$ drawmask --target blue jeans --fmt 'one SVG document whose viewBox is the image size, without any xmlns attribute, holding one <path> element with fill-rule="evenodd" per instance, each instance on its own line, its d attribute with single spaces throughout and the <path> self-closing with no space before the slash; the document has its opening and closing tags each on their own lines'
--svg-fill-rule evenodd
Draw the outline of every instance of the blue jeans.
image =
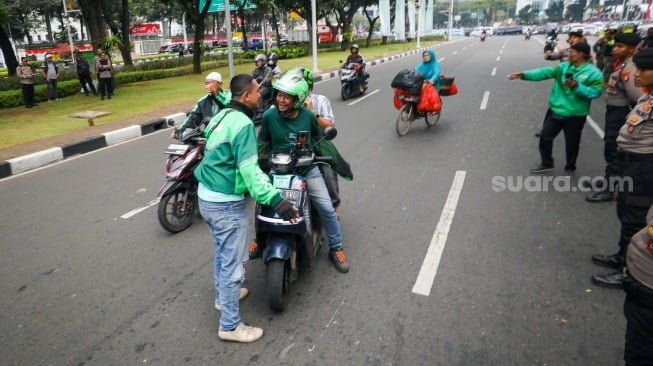
<svg viewBox="0 0 653 366">
<path fill-rule="evenodd" d="M 239 297 L 241 286 L 244 280 L 245 272 L 244 264 L 247 260 L 247 241 L 249 221 L 245 201 L 221 202 L 210 202 L 199 199 L 199 208 L 202 216 L 209 227 L 213 239 L 215 252 L 214 261 L 214 276 L 216 291 L 216 297 L 215 301 L 221 305 L 221 313 L 219 329 L 223 331 L 233 330 L 241 321 L 239 311 Z"/>
<path fill-rule="evenodd" d="M 332 202 L 322 175 L 318 167 L 313 167 L 305 176 L 309 190 L 310 199 L 313 206 L 317 211 L 328 238 L 330 248 L 335 248 L 342 245 L 342 238 L 339 225 Z"/>
<path fill-rule="evenodd" d="M 54 100 L 58 99 L 57 79 L 50 79 L 47 83 L 47 90 L 46 88 L 47 96 L 48 100 Z"/>
</svg>

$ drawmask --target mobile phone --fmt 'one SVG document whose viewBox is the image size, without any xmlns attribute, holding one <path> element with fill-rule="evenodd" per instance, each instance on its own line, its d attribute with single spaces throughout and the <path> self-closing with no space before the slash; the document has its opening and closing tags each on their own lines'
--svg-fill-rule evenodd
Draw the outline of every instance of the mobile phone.
<svg viewBox="0 0 653 366">
<path fill-rule="evenodd" d="M 569 80 L 573 80 L 573 74 L 571 73 L 566 73 L 565 76 L 566 79 Z"/>
</svg>

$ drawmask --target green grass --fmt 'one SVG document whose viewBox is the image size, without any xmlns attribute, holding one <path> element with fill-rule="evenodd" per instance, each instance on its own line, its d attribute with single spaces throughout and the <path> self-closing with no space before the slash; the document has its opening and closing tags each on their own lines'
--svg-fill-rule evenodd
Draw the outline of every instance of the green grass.
<svg viewBox="0 0 653 366">
<path fill-rule="evenodd" d="M 122 85 L 117 88 L 115 97 L 110 100 L 101 101 L 98 97 L 86 97 L 81 94 L 65 98 L 58 102 L 49 103 L 43 102 L 31 109 L 27 109 L 23 106 L 1 110 L 0 127 L 0 149 L 61 134 L 74 130 L 89 128 L 86 120 L 69 116 L 75 113 L 87 110 L 111 112 L 109 115 L 93 119 L 96 125 L 106 124 L 136 116 L 167 107 L 186 104 L 192 105 L 203 93 L 203 79 L 208 70 L 199 75 L 186 76 Z M 408 42 L 362 48 L 360 52 L 369 61 L 415 49 L 415 42 Z M 320 52 L 318 56 L 318 68 L 324 72 L 339 68 L 339 60 L 344 60 L 348 54 L 348 50 L 340 52 Z M 309 56 L 300 58 L 278 61 L 283 71 L 296 66 L 312 67 L 312 58 Z M 251 73 L 255 64 L 234 65 L 234 74 Z M 225 79 L 229 76 L 228 69 L 224 67 L 217 70 Z M 435 41 L 421 41 L 421 46 L 433 45 Z"/>
</svg>

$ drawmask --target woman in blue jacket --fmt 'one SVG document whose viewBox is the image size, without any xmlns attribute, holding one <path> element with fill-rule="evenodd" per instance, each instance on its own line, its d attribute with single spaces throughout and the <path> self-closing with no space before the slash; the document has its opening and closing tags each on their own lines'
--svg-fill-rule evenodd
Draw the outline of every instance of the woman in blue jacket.
<svg viewBox="0 0 653 366">
<path fill-rule="evenodd" d="M 437 60 L 436 56 L 434 51 L 429 49 L 424 51 L 422 55 L 423 59 L 421 63 L 416 67 L 416 70 L 424 75 L 424 82 L 427 83 L 433 84 L 438 91 L 440 90 L 440 73 L 441 69 L 440 64 Z"/>
</svg>

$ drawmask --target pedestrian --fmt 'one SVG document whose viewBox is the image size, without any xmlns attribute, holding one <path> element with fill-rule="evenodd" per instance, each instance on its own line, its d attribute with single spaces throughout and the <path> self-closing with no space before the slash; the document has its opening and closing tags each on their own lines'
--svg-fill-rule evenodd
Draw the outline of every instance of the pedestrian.
<svg viewBox="0 0 653 366">
<path fill-rule="evenodd" d="M 259 168 L 255 129 L 251 120 L 253 112 L 258 106 L 259 92 L 258 83 L 249 75 L 242 74 L 234 76 L 230 83 L 232 98 L 228 105 L 212 119 L 205 131 L 206 143 L 204 157 L 194 173 L 199 182 L 198 193 L 200 213 L 208 225 L 213 238 L 214 250 L 214 277 L 216 289 L 215 307 L 221 311 L 218 336 L 222 340 L 241 342 L 254 342 L 263 336 L 263 329 L 245 325 L 241 320 L 239 312 L 239 299 L 245 297 L 248 292 L 242 285 L 245 273 L 249 216 L 247 212 L 244 195 L 248 192 L 252 198 L 263 204 L 272 206 L 284 220 L 293 221 L 298 217 L 298 210 L 288 201 L 282 198 L 280 190 L 273 187 L 268 176 Z"/>
<path fill-rule="evenodd" d="M 259 54 L 254 57 L 255 68 L 250 75 L 256 80 L 260 87 L 260 92 L 259 109 L 267 109 L 272 103 L 272 82 L 273 70 L 267 63 L 267 57 L 263 54 Z"/>
<path fill-rule="evenodd" d="M 641 44 L 640 45 L 640 49 L 649 48 L 653 48 L 653 27 L 649 27 L 646 31 L 646 35 L 642 40 Z"/>
<path fill-rule="evenodd" d="M 194 107 L 183 122 L 175 128 L 170 137 L 180 139 L 183 132 L 187 129 L 205 128 L 206 126 L 201 127 L 203 123 L 215 116 L 225 107 L 231 98 L 231 93 L 222 89 L 222 77 L 220 73 L 216 72 L 211 72 L 206 76 L 204 84 L 204 91 L 207 93 L 197 101 Z"/>
<path fill-rule="evenodd" d="M 620 129 L 617 139 L 620 177 L 623 183 L 617 192 L 617 216 L 621 225 L 618 243 L 619 249 L 616 253 L 609 255 L 592 255 L 592 262 L 599 265 L 617 269 L 617 271 L 606 274 L 597 274 L 592 277 L 593 283 L 599 286 L 613 288 L 622 288 L 625 277 L 625 262 L 627 247 L 631 240 L 632 236 L 646 225 L 646 215 L 649 208 L 653 203 L 653 48 L 640 50 L 632 58 L 637 68 L 634 77 L 636 86 L 646 88 L 650 92 L 639 99 L 637 104 L 628 115 L 624 124 Z"/>
<path fill-rule="evenodd" d="M 653 327 L 650 327 L 653 323 L 653 207 L 652 205 L 647 214 L 648 225 L 633 235 L 629 244 L 626 257 L 627 277 L 624 283 L 624 289 L 626 293 L 623 310 L 626 321 L 624 359 L 627 365 L 653 365 Z"/>
<path fill-rule="evenodd" d="M 22 90 L 22 94 L 24 103 L 26 108 L 31 108 L 37 104 L 34 101 L 34 67 L 28 63 L 27 57 L 21 57 L 21 65 L 17 66 L 16 73 L 19 78 Z"/>
<path fill-rule="evenodd" d="M 105 95 L 107 95 L 108 99 L 111 99 L 113 94 L 113 89 L 112 80 L 113 70 L 111 62 L 107 56 L 106 52 L 102 52 L 99 59 L 96 62 L 96 70 L 98 70 L 99 83 L 98 87 L 101 95 L 101 100 L 104 100 Z"/>
<path fill-rule="evenodd" d="M 606 163 L 605 171 L 600 190 L 589 193 L 585 199 L 590 202 L 605 202 L 614 200 L 615 196 L 613 184 L 607 184 L 615 181 L 614 178 L 618 176 L 618 164 L 616 139 L 619 133 L 620 128 L 624 124 L 626 117 L 639 98 L 644 94 L 643 90 L 635 85 L 634 76 L 637 68 L 631 59 L 634 54 L 641 39 L 634 33 L 619 33 L 614 36 L 615 41 L 612 52 L 618 63 L 616 70 L 611 74 L 604 92 L 606 106 L 604 136 L 604 156 Z"/>
<path fill-rule="evenodd" d="M 599 70 L 589 62 L 590 48 L 587 43 L 577 43 L 570 47 L 569 61 L 563 62 L 555 66 L 541 68 L 520 72 L 515 72 L 508 75 L 509 80 L 519 79 L 535 81 L 554 79 L 554 83 L 549 99 L 549 107 L 546 113 L 543 127 L 539 138 L 540 164 L 529 172 L 534 173 L 541 173 L 553 170 L 554 162 L 552 154 L 553 140 L 563 130 L 565 137 L 566 159 L 565 171 L 572 172 L 576 170 L 576 164 L 582 132 L 592 99 L 599 97 L 602 92 L 603 76 Z"/>
<path fill-rule="evenodd" d="M 85 96 L 89 96 L 89 87 L 96 97 L 98 94 L 96 89 L 91 78 L 91 74 L 90 65 L 88 61 L 82 56 L 81 52 L 76 52 L 76 74 L 82 86 Z"/>
<path fill-rule="evenodd" d="M 276 108 L 270 108 L 263 115 L 261 126 L 258 137 L 260 144 L 259 152 L 263 153 L 281 151 L 289 151 L 295 148 L 300 131 L 309 131 L 308 142 L 309 149 L 314 150 L 313 144 L 320 135 L 320 130 L 315 113 L 303 106 L 309 92 L 308 83 L 302 78 L 293 74 L 284 74 L 273 86 L 276 95 L 275 102 Z M 349 265 L 342 244 L 342 237 L 338 220 L 321 172 L 316 166 L 304 173 L 312 206 L 316 209 L 325 230 L 330 250 L 328 255 L 337 270 L 343 273 L 349 272 Z M 261 147 L 267 146 L 268 152 Z"/>
<path fill-rule="evenodd" d="M 596 57 L 596 66 L 599 70 L 603 70 L 605 66 L 605 49 L 607 45 L 606 33 L 605 31 L 600 33 L 599 39 L 595 42 L 592 48 Z"/>
<path fill-rule="evenodd" d="M 60 72 L 58 66 L 53 62 L 51 54 L 45 54 L 45 62 L 42 66 L 41 71 L 47 85 L 47 94 L 48 102 L 55 101 L 53 100 L 59 101 L 60 99 L 58 95 L 57 80 L 59 76 Z"/>
</svg>

